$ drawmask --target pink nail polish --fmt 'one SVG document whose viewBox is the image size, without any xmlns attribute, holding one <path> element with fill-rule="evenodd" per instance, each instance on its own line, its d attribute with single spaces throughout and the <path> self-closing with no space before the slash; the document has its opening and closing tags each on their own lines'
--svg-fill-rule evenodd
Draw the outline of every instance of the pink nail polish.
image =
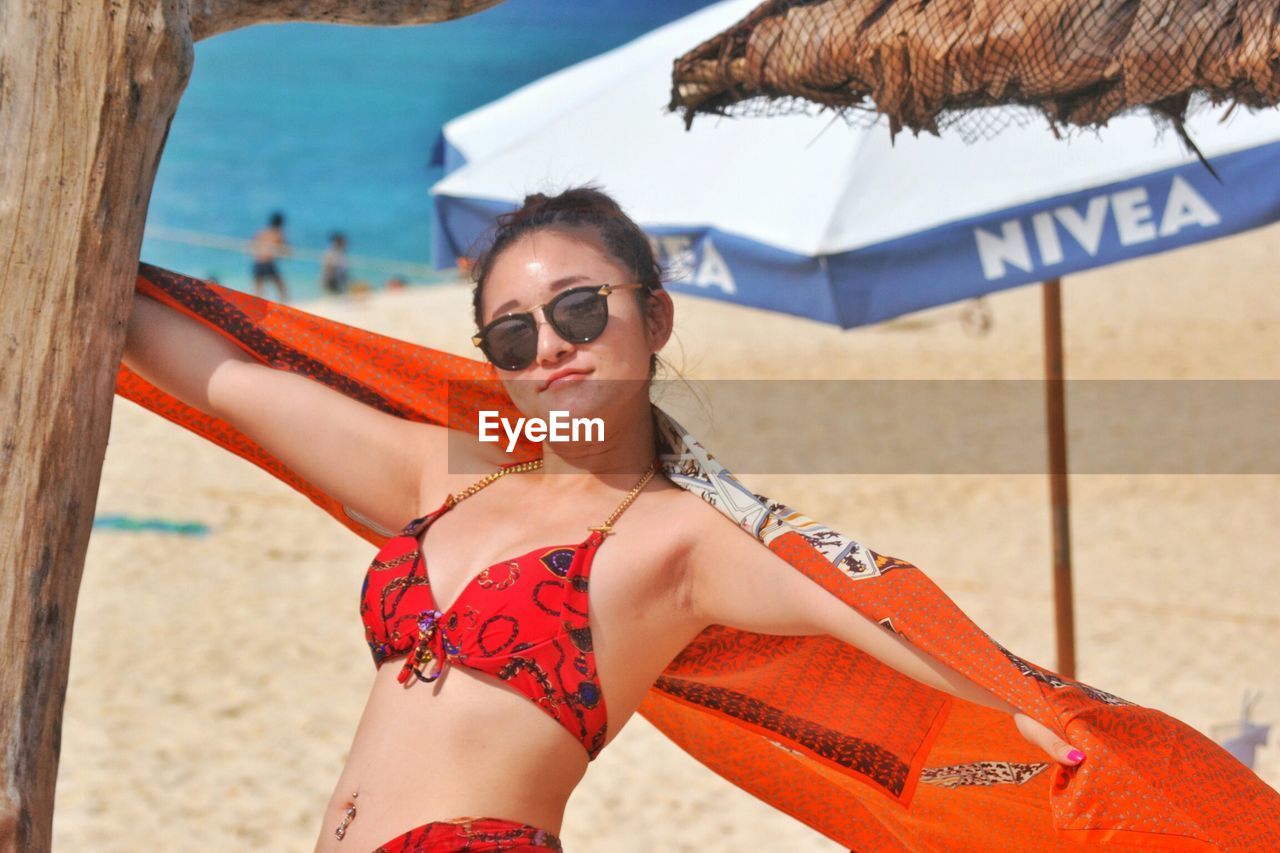
<svg viewBox="0 0 1280 853">
<path fill-rule="evenodd" d="M 1085 754 L 1077 749 L 1072 749 L 1067 756 L 1068 760 L 1074 763 L 1078 763 L 1085 758 Z"/>
</svg>

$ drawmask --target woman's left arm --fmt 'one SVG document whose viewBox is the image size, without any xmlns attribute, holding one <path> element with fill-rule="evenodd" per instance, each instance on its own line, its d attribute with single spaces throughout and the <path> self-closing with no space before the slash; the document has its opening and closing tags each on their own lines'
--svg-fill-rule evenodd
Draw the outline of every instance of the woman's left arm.
<svg viewBox="0 0 1280 853">
<path fill-rule="evenodd" d="M 1084 757 L 1049 729 L 886 628 L 881 627 L 822 587 L 708 506 L 704 508 L 719 517 L 698 516 L 701 522 L 687 553 L 684 605 L 698 625 L 720 624 L 756 633 L 780 635 L 828 635 L 859 648 L 892 668 L 927 685 L 963 699 L 1011 714 L 1021 735 L 1061 763 L 1072 767 Z"/>
</svg>

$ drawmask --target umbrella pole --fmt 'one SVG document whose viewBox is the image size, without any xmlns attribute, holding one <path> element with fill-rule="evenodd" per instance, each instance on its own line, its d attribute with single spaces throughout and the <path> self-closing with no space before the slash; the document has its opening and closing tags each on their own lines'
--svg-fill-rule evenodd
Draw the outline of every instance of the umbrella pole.
<svg viewBox="0 0 1280 853">
<path fill-rule="evenodd" d="M 1075 679 L 1075 639 L 1071 565 L 1068 484 L 1067 479 L 1064 378 L 1064 358 L 1062 341 L 1060 279 L 1054 278 L 1043 282 L 1042 291 L 1049 467 L 1049 477 L 1053 539 L 1053 575 L 1056 631 L 1057 673 Z"/>
</svg>

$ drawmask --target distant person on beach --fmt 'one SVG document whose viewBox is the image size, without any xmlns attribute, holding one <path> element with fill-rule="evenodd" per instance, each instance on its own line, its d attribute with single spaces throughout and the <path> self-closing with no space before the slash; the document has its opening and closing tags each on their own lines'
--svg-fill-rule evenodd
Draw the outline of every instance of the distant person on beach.
<svg viewBox="0 0 1280 853">
<path fill-rule="evenodd" d="M 388 279 L 384 286 L 385 291 L 396 291 L 403 290 L 407 287 L 407 283 L 403 277 L 397 275 Z"/>
<path fill-rule="evenodd" d="M 273 280 L 279 291 L 279 301 L 288 302 L 286 286 L 276 266 L 276 258 L 291 255 L 291 248 L 287 242 L 283 230 L 285 219 L 283 213 L 275 212 L 270 215 L 268 226 L 258 231 L 254 236 L 251 243 L 253 287 L 255 295 L 263 297 L 264 282 Z"/>
<path fill-rule="evenodd" d="M 345 235 L 340 232 L 334 232 L 330 237 L 330 245 L 323 255 L 322 264 L 322 284 L 325 292 L 336 295 L 340 295 L 347 291 L 348 271 L 345 254 L 347 243 Z"/>
</svg>

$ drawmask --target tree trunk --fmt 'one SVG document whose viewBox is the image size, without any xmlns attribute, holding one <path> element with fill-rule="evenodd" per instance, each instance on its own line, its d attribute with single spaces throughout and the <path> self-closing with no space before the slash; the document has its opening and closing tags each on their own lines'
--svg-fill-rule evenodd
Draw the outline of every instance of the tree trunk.
<svg viewBox="0 0 1280 853">
<path fill-rule="evenodd" d="M 436 23 L 469 15 L 497 4 L 502 0 L 190 0 L 191 30 L 196 41 L 236 28 L 268 22 L 307 21 L 335 24 L 378 25 L 402 25 Z"/>
<path fill-rule="evenodd" d="M 96 499 L 150 194 L 167 132 L 192 70 L 194 39 L 266 21 L 307 20 L 360 24 L 414 24 L 457 18 L 495 4 L 494 0 L 0 0 L 0 359 L 0 695 L 0 853 L 48 850 L 74 614 Z"/>
<path fill-rule="evenodd" d="M 121 357 L 150 192 L 168 128 L 194 63 L 188 16 L 182 0 L 6 0 L 0 4 L 0 320 L 3 364 L 0 374 L 0 788 L 0 851 L 48 850 L 74 614 L 108 434 L 115 381 Z"/>
</svg>

